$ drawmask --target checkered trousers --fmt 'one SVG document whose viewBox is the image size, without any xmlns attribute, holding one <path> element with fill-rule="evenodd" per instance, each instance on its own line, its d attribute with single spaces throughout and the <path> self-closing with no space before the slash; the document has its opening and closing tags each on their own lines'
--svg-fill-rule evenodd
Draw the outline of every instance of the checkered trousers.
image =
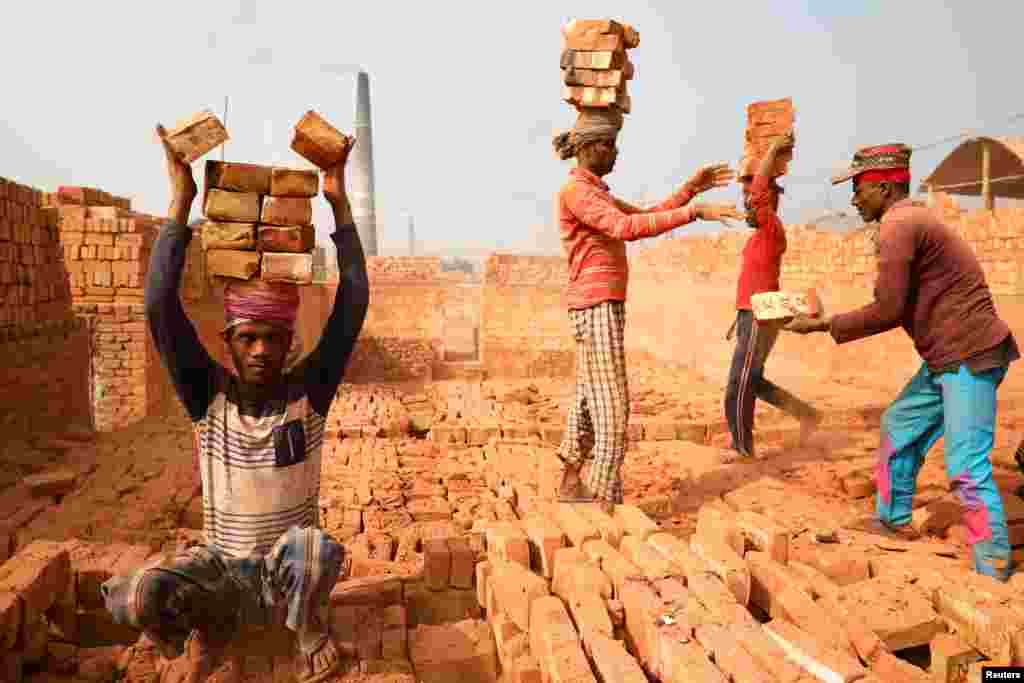
<svg viewBox="0 0 1024 683">
<path fill-rule="evenodd" d="M 575 396 L 569 411 L 566 435 L 559 449 L 559 456 L 569 464 L 579 464 L 589 455 L 593 461 L 585 484 L 599 498 L 616 503 L 623 503 L 623 484 L 620 470 L 625 457 L 627 424 L 629 416 L 629 399 L 624 346 L 625 306 L 623 301 L 607 301 L 588 308 L 568 311 L 576 343 L 576 375 Z"/>
</svg>

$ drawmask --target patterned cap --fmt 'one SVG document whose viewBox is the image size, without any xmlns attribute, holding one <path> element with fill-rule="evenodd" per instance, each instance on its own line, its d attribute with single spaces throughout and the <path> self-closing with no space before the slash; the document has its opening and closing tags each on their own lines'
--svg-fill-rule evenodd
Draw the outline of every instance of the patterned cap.
<svg viewBox="0 0 1024 683">
<path fill-rule="evenodd" d="M 909 170 L 910 166 L 911 148 L 904 144 L 889 144 L 862 148 L 855 153 L 850 167 L 843 173 L 832 178 L 832 184 L 840 184 L 868 171 L 895 170 Z"/>
</svg>

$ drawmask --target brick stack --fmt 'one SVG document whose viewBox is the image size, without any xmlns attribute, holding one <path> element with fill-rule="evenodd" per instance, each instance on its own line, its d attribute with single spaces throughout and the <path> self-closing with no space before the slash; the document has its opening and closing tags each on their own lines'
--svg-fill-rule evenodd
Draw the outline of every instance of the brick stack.
<svg viewBox="0 0 1024 683">
<path fill-rule="evenodd" d="M 44 328 L 70 320 L 70 296 L 56 238 L 56 216 L 54 210 L 42 208 L 42 193 L 38 190 L 0 178 L 0 326 L 4 339 L 13 339 L 35 336 Z"/>
<path fill-rule="evenodd" d="M 110 194 L 100 189 L 80 186 L 60 186 L 55 193 L 42 193 L 42 206 L 46 208 L 57 208 L 65 206 L 100 206 L 104 207 L 113 206 L 127 211 L 131 209 L 131 203 L 130 199 Z"/>
<path fill-rule="evenodd" d="M 756 102 L 747 106 L 748 125 L 745 134 L 744 155 L 741 168 L 758 163 L 767 151 L 774 139 L 793 132 L 795 114 L 791 97 L 777 100 Z M 788 173 L 788 164 L 793 159 L 792 149 L 777 156 L 777 163 L 774 175 L 780 176 Z"/>
<path fill-rule="evenodd" d="M 291 169 L 248 164 L 207 161 L 203 207 L 207 221 L 202 228 L 202 240 L 209 274 L 215 277 L 245 280 L 258 279 L 271 282 L 288 282 L 305 285 L 312 283 L 312 251 L 315 245 L 315 234 L 312 222 L 312 199 L 319 191 L 319 179 L 316 171 Z"/>
<path fill-rule="evenodd" d="M 639 33 L 630 26 L 611 20 L 572 20 L 562 28 L 563 48 L 560 61 L 563 85 L 563 100 L 579 109 L 588 108 L 607 108 L 614 107 L 627 114 L 631 112 L 631 101 L 625 84 L 634 77 L 634 68 L 625 51 L 639 46 Z"/>
</svg>

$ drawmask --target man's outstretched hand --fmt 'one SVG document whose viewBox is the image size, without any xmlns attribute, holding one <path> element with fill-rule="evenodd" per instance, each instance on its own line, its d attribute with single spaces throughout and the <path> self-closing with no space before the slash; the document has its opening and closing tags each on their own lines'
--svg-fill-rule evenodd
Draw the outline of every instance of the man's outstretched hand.
<svg viewBox="0 0 1024 683">
<path fill-rule="evenodd" d="M 745 213 L 732 204 L 702 204 L 697 206 L 699 218 L 706 221 L 716 221 L 721 222 L 727 226 L 731 220 L 741 220 L 745 217 Z"/>
<path fill-rule="evenodd" d="M 168 216 L 171 221 L 183 225 L 188 223 L 192 203 L 198 193 L 197 186 L 193 177 L 191 166 L 185 163 L 170 146 L 167 140 L 167 133 L 164 127 L 158 123 L 156 128 L 158 136 L 164 149 L 171 187 L 172 198 Z"/>
<path fill-rule="evenodd" d="M 736 172 L 726 164 L 702 166 L 684 185 L 694 196 L 714 188 L 727 186 L 735 180 Z"/>
<path fill-rule="evenodd" d="M 800 334 L 806 334 L 818 332 L 826 332 L 830 330 L 831 326 L 831 318 L 812 317 L 804 315 L 797 315 L 787 324 L 782 328 L 786 331 L 793 332 Z"/>
</svg>

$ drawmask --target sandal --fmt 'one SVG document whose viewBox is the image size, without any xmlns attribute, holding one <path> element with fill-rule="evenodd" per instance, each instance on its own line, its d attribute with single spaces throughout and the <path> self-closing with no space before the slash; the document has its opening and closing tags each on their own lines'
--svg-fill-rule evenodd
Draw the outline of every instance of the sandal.
<svg viewBox="0 0 1024 683">
<path fill-rule="evenodd" d="M 341 653 L 330 637 L 325 637 L 321 644 L 311 652 L 307 654 L 300 651 L 296 654 L 294 667 L 296 683 L 318 683 L 332 677 L 339 672 L 342 664 L 342 658 Z M 334 651 L 335 657 L 332 663 L 325 669 L 318 672 L 314 671 L 314 657 L 324 651 L 326 647 Z"/>
</svg>

